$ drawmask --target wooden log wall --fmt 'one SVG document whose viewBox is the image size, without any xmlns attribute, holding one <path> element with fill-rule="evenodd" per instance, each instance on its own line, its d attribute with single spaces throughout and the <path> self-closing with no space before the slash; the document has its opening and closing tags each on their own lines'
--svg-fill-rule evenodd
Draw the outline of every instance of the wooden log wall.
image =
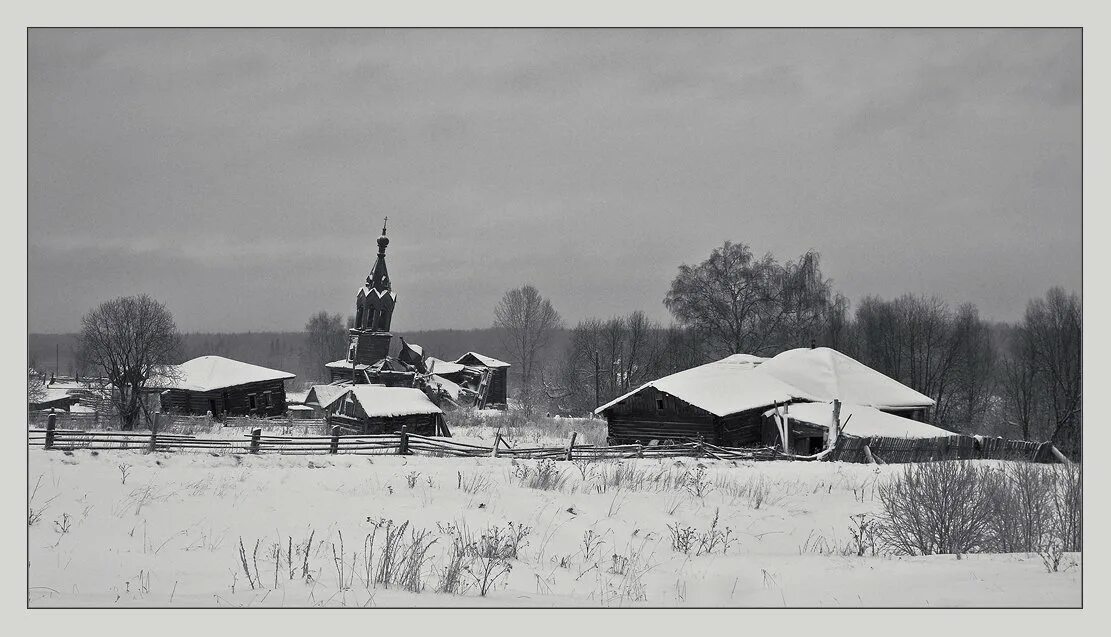
<svg viewBox="0 0 1111 637">
<path fill-rule="evenodd" d="M 647 443 L 652 440 L 695 441 L 700 439 L 715 444 L 720 443 L 716 416 L 649 386 L 606 411 L 608 426 L 608 440 L 610 444 Z"/>
<path fill-rule="evenodd" d="M 265 417 L 282 415 L 286 409 L 286 398 L 284 380 L 274 380 L 241 385 L 205 392 L 172 389 L 161 393 L 161 407 L 163 412 L 190 415 L 203 415 L 211 410 L 215 416 L 228 415 L 252 415 Z M 265 392 L 270 392 L 270 405 L 264 404 Z M 249 397 L 253 394 L 255 398 L 255 408 L 251 407 Z"/>
</svg>

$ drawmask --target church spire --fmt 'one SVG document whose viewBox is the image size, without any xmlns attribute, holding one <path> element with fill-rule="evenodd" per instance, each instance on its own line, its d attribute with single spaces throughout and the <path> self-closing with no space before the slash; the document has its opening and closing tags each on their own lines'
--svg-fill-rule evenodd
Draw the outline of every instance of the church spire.
<svg viewBox="0 0 1111 637">
<path fill-rule="evenodd" d="M 383 223 L 382 234 L 377 240 L 378 249 L 377 258 L 375 262 L 370 275 L 366 278 L 367 287 L 382 292 L 387 291 L 392 289 L 386 266 L 385 257 L 385 250 L 389 243 L 389 239 L 386 235 L 386 222 L 389 220 L 386 216 Z"/>
</svg>

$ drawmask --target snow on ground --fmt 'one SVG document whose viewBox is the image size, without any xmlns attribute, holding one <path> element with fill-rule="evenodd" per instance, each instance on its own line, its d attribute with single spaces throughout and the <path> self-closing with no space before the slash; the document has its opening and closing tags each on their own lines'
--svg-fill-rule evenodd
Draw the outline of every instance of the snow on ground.
<svg viewBox="0 0 1111 637">
<path fill-rule="evenodd" d="M 564 483 L 558 491 L 527 487 L 539 464 L 535 461 L 384 456 L 248 456 L 114 451 L 61 453 L 29 449 L 30 509 L 42 516 L 29 529 L 29 605 L 34 606 L 363 606 L 596 606 L 641 605 L 756 606 L 1079 606 L 1080 597 L 1079 555 L 1069 555 L 1061 572 L 1048 573 L 1037 555 L 985 555 L 916 557 L 858 556 L 850 550 L 849 515 L 877 511 L 876 484 L 901 468 L 832 463 L 745 463 L 661 460 L 555 464 Z M 483 598 L 475 585 L 460 595 L 433 592 L 448 562 L 454 525 L 478 536 L 491 526 L 507 527 L 529 527 L 511 571 Z M 429 531 L 434 540 L 420 575 L 427 589 L 420 593 L 364 584 L 364 540 L 382 517 Z M 670 526 L 709 530 L 716 515 L 733 539 L 726 554 L 685 555 L 672 549 Z M 254 570 L 256 540 L 258 589 L 249 586 L 239 555 L 240 538 Z M 303 547 L 312 533 L 307 577 L 302 577 Z M 341 590 L 335 556 L 342 556 L 345 587 Z M 703 486 L 697 489 L 677 484 L 684 474 Z M 383 532 L 377 532 L 374 561 L 381 557 Z M 274 545 L 282 546 L 275 584 Z M 292 576 L 287 558 L 290 542 L 295 550 Z"/>
</svg>

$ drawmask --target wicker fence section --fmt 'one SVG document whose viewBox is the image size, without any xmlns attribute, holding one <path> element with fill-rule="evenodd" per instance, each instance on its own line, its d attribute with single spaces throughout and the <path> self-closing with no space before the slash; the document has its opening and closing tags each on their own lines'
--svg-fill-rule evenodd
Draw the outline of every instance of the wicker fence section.
<svg viewBox="0 0 1111 637">
<path fill-rule="evenodd" d="M 835 448 L 825 456 L 826 460 L 861 463 L 870 462 L 869 453 L 876 462 L 897 463 L 923 462 L 945 460 L 992 459 L 1050 463 L 1059 461 L 1053 452 L 1053 445 L 1048 442 L 1033 442 L 955 435 L 946 437 L 917 439 L 882 437 L 857 437 L 845 436 L 839 439 Z"/>
</svg>

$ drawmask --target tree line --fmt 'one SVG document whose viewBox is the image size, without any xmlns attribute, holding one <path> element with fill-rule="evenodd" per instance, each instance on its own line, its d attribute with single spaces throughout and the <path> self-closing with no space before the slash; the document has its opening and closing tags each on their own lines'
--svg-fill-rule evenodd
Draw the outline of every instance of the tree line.
<svg viewBox="0 0 1111 637">
<path fill-rule="evenodd" d="M 834 348 L 936 400 L 930 421 L 954 432 L 990 434 L 1029 440 L 1051 440 L 1065 453 L 1078 455 L 1081 443 L 1081 302 L 1077 295 L 1056 287 L 1029 302 L 1022 320 L 1015 324 L 990 323 L 981 318 L 974 303 L 952 307 L 939 297 L 908 294 L 893 299 L 865 296 L 851 312 L 849 302 L 821 272 L 819 254 L 811 250 L 794 261 L 778 262 L 770 253 L 758 258 L 747 245 L 727 242 L 698 265 L 681 265 L 663 300 L 674 320 L 668 326 L 652 320 L 641 310 L 609 319 L 589 318 L 574 325 L 563 351 L 527 352 L 532 360 L 546 361 L 519 389 L 527 402 L 547 401 L 547 408 L 574 414 L 582 414 L 655 378 L 738 353 L 770 356 L 790 348 L 818 345 Z M 504 321 L 500 315 L 494 324 L 509 333 L 526 328 L 524 321 Z M 516 290 L 502 299 L 502 305 L 520 303 Z M 520 358 L 528 350 L 523 339 L 512 351 Z M 537 299 L 532 304 L 551 304 L 528 285 Z"/>
</svg>

